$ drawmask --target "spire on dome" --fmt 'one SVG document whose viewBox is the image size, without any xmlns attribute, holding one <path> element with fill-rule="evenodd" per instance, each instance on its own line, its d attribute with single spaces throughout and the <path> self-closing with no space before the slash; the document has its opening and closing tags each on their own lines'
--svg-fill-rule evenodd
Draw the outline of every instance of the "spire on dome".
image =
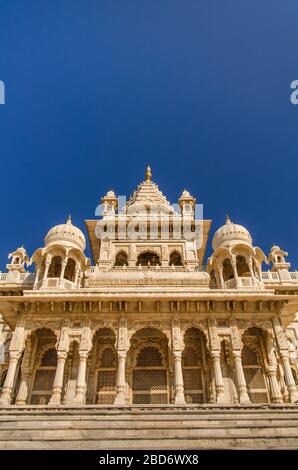
<svg viewBox="0 0 298 470">
<path fill-rule="evenodd" d="M 232 223 L 230 218 L 228 214 L 226 216 L 226 224 L 231 224 Z"/>
<path fill-rule="evenodd" d="M 151 181 L 152 179 L 152 174 L 150 166 L 148 164 L 146 171 L 145 177 L 146 181 Z"/>
<path fill-rule="evenodd" d="M 68 215 L 68 217 L 66 223 L 67 225 L 71 225 L 72 223 L 71 215 Z"/>
</svg>

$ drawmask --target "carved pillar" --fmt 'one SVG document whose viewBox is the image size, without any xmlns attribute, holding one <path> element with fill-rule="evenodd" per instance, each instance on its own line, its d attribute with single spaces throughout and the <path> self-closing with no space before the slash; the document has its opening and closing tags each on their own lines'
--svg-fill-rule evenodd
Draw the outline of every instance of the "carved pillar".
<svg viewBox="0 0 298 470">
<path fill-rule="evenodd" d="M 78 283 L 77 287 L 79 288 L 81 286 L 82 276 L 83 278 L 83 273 L 80 269 L 79 271 L 78 278 Z"/>
<path fill-rule="evenodd" d="M 76 287 L 78 287 L 78 283 L 79 277 L 80 268 L 77 262 L 76 263 L 75 272 L 74 283 Z"/>
<path fill-rule="evenodd" d="M 293 403 L 298 401 L 298 393 L 297 388 L 295 383 L 290 365 L 289 359 L 289 355 L 288 351 L 280 351 L 280 354 L 283 366 L 285 382 L 287 386 L 289 394 L 289 401 Z"/>
<path fill-rule="evenodd" d="M 36 273 L 34 283 L 33 289 L 36 289 L 37 287 L 37 285 L 39 281 L 39 277 L 41 270 L 41 266 L 38 266 L 36 270 Z"/>
<path fill-rule="evenodd" d="M 284 332 L 283 326 L 281 324 L 278 317 L 273 317 L 272 322 L 273 326 L 278 346 L 284 372 L 284 379 L 288 390 L 289 396 L 289 401 L 293 403 L 298 401 L 298 392 L 295 383 L 290 365 L 289 358 L 288 342 Z"/>
<path fill-rule="evenodd" d="M 220 359 L 220 343 L 219 338 L 217 332 L 216 323 L 213 318 L 208 318 L 208 330 L 210 349 L 210 353 L 212 361 L 214 379 L 216 391 L 216 403 L 223 403 L 225 400 L 224 390 L 224 386 L 221 368 Z"/>
<path fill-rule="evenodd" d="M 224 286 L 223 270 L 223 266 L 221 264 L 218 269 L 219 276 L 220 282 L 220 286 L 223 290 Z"/>
<path fill-rule="evenodd" d="M 1 396 L 0 400 L 0 404 L 10 404 L 12 399 L 16 376 L 18 366 L 22 351 L 23 351 L 25 343 L 25 332 L 23 319 L 24 318 L 20 317 L 17 324 L 15 331 L 14 331 L 10 345 L 9 360 L 9 365 Z"/>
<path fill-rule="evenodd" d="M 252 279 L 252 283 L 255 284 L 255 276 L 253 270 L 252 261 L 251 257 L 249 257 L 248 264 L 249 269 L 251 278 Z"/>
<path fill-rule="evenodd" d="M 126 316 L 122 316 L 119 321 L 118 327 L 117 342 L 118 367 L 117 372 L 116 395 L 115 400 L 115 404 L 122 405 L 126 404 L 126 370 L 125 370 L 127 350 L 128 350 L 127 329 L 127 321 L 125 317 Z"/>
<path fill-rule="evenodd" d="M 235 255 L 232 255 L 231 262 L 233 270 L 233 272 L 235 280 L 236 288 L 239 288 L 239 280 L 238 276 L 237 267 L 236 259 Z"/>
<path fill-rule="evenodd" d="M 61 399 L 63 383 L 64 372 L 65 364 L 67 357 L 67 352 L 65 351 L 57 351 L 57 366 L 53 385 L 53 389 L 51 397 L 49 403 L 49 405 L 57 405 L 61 404 Z"/>
<path fill-rule="evenodd" d="M 180 351 L 173 351 L 174 369 L 175 374 L 174 378 L 175 388 L 175 404 L 177 404 L 182 405 L 186 403 L 184 393 L 184 385 L 182 369 L 182 352 Z"/>
<path fill-rule="evenodd" d="M 241 351 L 239 350 L 233 350 L 233 356 L 235 364 L 235 368 L 237 379 L 238 386 L 239 390 L 239 399 L 241 404 L 250 403 L 250 400 L 248 395 L 246 381 L 243 370 L 242 364 Z"/>
<path fill-rule="evenodd" d="M 184 342 L 182 338 L 180 326 L 180 322 L 178 317 L 175 317 L 172 321 L 172 347 L 173 351 L 174 373 L 175 397 L 174 396 L 175 404 L 185 404 L 184 385 L 182 367 L 182 352 L 184 348 Z"/>
<path fill-rule="evenodd" d="M 241 404 L 250 403 L 250 400 L 248 395 L 247 386 L 242 364 L 242 351 L 243 345 L 240 334 L 238 329 L 237 322 L 234 318 L 231 318 L 229 322 L 231 333 L 231 340 L 233 357 L 235 365 L 235 369 L 237 380 L 239 395 L 239 400 Z"/>
<path fill-rule="evenodd" d="M 266 370 L 270 386 L 271 395 L 271 399 L 273 403 L 283 403 L 283 400 L 280 389 L 277 379 L 277 369 L 276 365 L 274 366 L 268 366 Z"/>
<path fill-rule="evenodd" d="M 79 353 L 80 360 L 79 363 L 77 379 L 76 384 L 76 393 L 74 398 L 74 402 L 77 403 L 85 403 L 86 399 L 86 372 L 88 356 L 88 351 L 84 350 L 80 350 Z"/>
<path fill-rule="evenodd" d="M 65 270 L 68 260 L 68 256 L 67 256 L 63 259 L 61 267 L 61 271 L 59 281 L 59 287 L 62 287 L 64 278 Z"/>
<path fill-rule="evenodd" d="M 211 356 L 213 368 L 214 376 L 216 391 L 216 402 L 219 403 L 225 403 L 224 386 L 222 374 L 220 362 L 220 351 L 212 350 L 211 352 Z"/>
<path fill-rule="evenodd" d="M 20 356 L 20 352 L 18 351 L 10 351 L 9 358 L 9 365 L 1 396 L 0 400 L 0 404 L 4 405 L 9 404 L 10 404 L 12 399 L 13 391 L 16 375 L 17 367 L 19 362 Z"/>
<path fill-rule="evenodd" d="M 45 268 L 42 283 L 41 287 L 43 288 L 46 287 L 48 274 L 50 265 L 51 264 L 52 256 L 48 254 L 46 257 L 45 264 Z"/>
<path fill-rule="evenodd" d="M 126 355 L 126 351 L 122 350 L 123 351 L 118 351 L 118 361 L 117 380 L 116 391 L 115 404 L 120 405 L 125 405 L 126 399 L 125 395 L 126 387 L 125 371 Z"/>
<path fill-rule="evenodd" d="M 23 370 L 22 368 L 21 375 L 21 381 L 20 385 L 16 399 L 16 405 L 24 405 L 27 403 L 28 393 L 28 386 L 31 374 L 31 370 Z"/>
</svg>

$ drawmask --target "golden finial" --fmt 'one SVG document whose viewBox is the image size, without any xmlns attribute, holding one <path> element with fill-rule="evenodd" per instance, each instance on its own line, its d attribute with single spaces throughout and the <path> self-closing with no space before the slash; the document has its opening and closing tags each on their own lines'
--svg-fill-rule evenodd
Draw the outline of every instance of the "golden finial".
<svg viewBox="0 0 298 470">
<path fill-rule="evenodd" d="M 229 215 L 227 213 L 226 218 L 226 224 L 230 224 L 231 222 Z"/>
<path fill-rule="evenodd" d="M 146 181 L 151 181 L 152 177 L 152 174 L 150 166 L 148 164 L 146 171 L 145 177 Z"/>
</svg>

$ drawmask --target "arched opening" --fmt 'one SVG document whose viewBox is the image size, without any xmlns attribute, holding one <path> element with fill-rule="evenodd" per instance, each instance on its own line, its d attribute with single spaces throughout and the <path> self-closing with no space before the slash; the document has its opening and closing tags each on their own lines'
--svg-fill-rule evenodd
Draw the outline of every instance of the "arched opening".
<svg viewBox="0 0 298 470">
<path fill-rule="evenodd" d="M 223 262 L 223 275 L 224 281 L 227 281 L 234 278 L 234 274 L 233 269 L 231 264 L 230 259 L 226 258 Z"/>
<path fill-rule="evenodd" d="M 20 260 L 19 256 L 18 258 L 17 256 L 14 261 L 14 264 L 19 264 Z"/>
<path fill-rule="evenodd" d="M 160 331 L 153 328 L 144 328 L 134 334 L 131 341 L 131 346 L 128 357 L 127 369 L 130 376 L 129 380 L 131 392 L 131 401 L 135 404 L 165 404 L 169 403 L 169 392 L 168 353 L 168 342 L 166 336 Z"/>
<path fill-rule="evenodd" d="M 137 261 L 137 265 L 146 266 L 154 266 L 161 265 L 159 256 L 154 252 L 147 251 L 147 252 L 142 253 L 138 256 Z"/>
<path fill-rule="evenodd" d="M 116 339 L 115 334 L 110 328 L 102 328 L 97 331 L 94 337 L 89 375 L 88 400 L 90 403 L 105 404 L 113 404 L 115 400 L 116 392 L 117 358 L 115 346 Z"/>
<path fill-rule="evenodd" d="M 239 277 L 249 277 L 251 276 L 247 262 L 244 256 L 240 255 L 237 255 L 236 258 L 236 264 L 237 272 Z"/>
<path fill-rule="evenodd" d="M 33 365 L 32 384 L 31 394 L 29 402 L 32 404 L 47 404 L 49 401 L 52 394 L 53 385 L 57 363 L 57 353 L 55 347 L 57 339 L 56 335 L 49 329 L 42 328 L 36 331 L 32 335 L 32 345 L 35 351 L 36 351 Z"/>
<path fill-rule="evenodd" d="M 127 266 L 128 264 L 128 257 L 126 252 L 122 250 L 118 252 L 115 259 L 115 266 Z"/>
<path fill-rule="evenodd" d="M 247 329 L 244 333 L 242 339 L 244 345 L 242 351 L 242 362 L 244 374 L 246 381 L 247 389 L 249 397 L 252 403 L 265 403 L 270 402 L 269 386 L 268 386 L 265 368 L 265 361 L 268 362 L 265 356 L 266 352 L 266 342 L 267 336 L 265 332 L 259 328 L 253 327 Z"/>
<path fill-rule="evenodd" d="M 62 257 L 60 256 L 54 256 L 51 261 L 51 262 L 48 273 L 48 277 L 51 278 L 59 278 L 61 273 L 62 265 Z"/>
<path fill-rule="evenodd" d="M 235 370 L 234 367 L 232 353 L 230 343 L 225 340 L 221 342 L 221 350 L 220 359 L 222 375 L 223 379 L 224 389 L 225 398 L 228 403 L 234 404 L 239 402 L 237 389 L 236 384 Z"/>
<path fill-rule="evenodd" d="M 170 254 L 170 260 L 169 262 L 170 266 L 181 266 L 183 265 L 181 255 L 178 251 L 172 251 Z"/>
<path fill-rule="evenodd" d="M 206 340 L 204 335 L 198 328 L 191 328 L 186 331 L 184 337 L 185 347 L 182 354 L 182 367 L 184 386 L 184 392 L 186 403 L 205 403 L 209 401 L 208 392 L 209 373 L 208 372 Z"/>
<path fill-rule="evenodd" d="M 65 269 L 64 278 L 72 282 L 74 282 L 75 278 L 75 273 L 76 263 L 74 259 L 70 258 L 69 258 L 66 265 Z"/>
</svg>

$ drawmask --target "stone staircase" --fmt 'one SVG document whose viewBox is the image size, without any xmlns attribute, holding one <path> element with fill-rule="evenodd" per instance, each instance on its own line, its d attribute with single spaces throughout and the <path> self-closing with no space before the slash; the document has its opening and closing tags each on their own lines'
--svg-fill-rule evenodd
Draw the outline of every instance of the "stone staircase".
<svg viewBox="0 0 298 470">
<path fill-rule="evenodd" d="M 124 407 L 87 405 L 83 407 L 65 406 L 54 407 L 36 406 L 9 406 L 0 408 L 0 449 L 120 449 L 271 449 L 298 449 L 298 405 L 266 405 L 240 406 L 198 405 L 177 406 L 173 405 L 129 406 Z"/>
</svg>

